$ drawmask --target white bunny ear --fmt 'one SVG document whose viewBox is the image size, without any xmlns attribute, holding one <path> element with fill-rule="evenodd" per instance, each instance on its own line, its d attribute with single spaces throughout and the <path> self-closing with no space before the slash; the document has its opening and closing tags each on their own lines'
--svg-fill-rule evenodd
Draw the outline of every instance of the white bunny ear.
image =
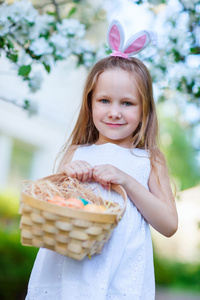
<svg viewBox="0 0 200 300">
<path fill-rule="evenodd" d="M 148 46 L 151 41 L 154 44 L 152 45 L 156 45 L 157 41 L 157 35 L 155 32 L 146 30 L 143 30 L 132 36 L 126 43 L 124 47 L 122 52 L 128 55 L 129 57 L 136 54 L 140 52 Z"/>
<path fill-rule="evenodd" d="M 107 36 L 109 47 L 110 47 L 112 51 L 119 51 L 121 52 L 123 48 L 125 37 L 124 31 L 122 26 L 120 22 L 117 20 L 113 20 L 110 25 L 108 29 Z"/>
</svg>

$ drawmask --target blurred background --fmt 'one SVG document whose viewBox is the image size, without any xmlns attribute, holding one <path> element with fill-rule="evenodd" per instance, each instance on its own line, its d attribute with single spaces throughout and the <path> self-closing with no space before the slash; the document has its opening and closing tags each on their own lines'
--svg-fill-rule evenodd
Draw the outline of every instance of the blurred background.
<svg viewBox="0 0 200 300">
<path fill-rule="evenodd" d="M 0 1 L 0 299 L 5 300 L 24 300 L 30 274 L 38 249 L 20 245 L 19 217 L 18 213 L 20 193 L 22 186 L 22 180 L 34 180 L 53 173 L 57 165 L 56 158 L 72 129 L 79 109 L 84 82 L 90 68 L 97 60 L 106 56 L 109 50 L 106 37 L 108 24 L 113 19 L 119 19 L 124 27 L 127 39 L 132 35 L 142 29 L 156 30 L 158 34 L 158 46 L 151 46 L 136 57 L 143 60 L 150 70 L 153 80 L 154 93 L 159 118 L 161 147 L 166 156 L 173 187 L 176 184 L 176 200 L 179 216 L 179 228 L 177 233 L 169 239 L 162 236 L 152 229 L 156 283 L 157 289 L 156 300 L 200 299 L 200 2 L 196 0 L 153 0 L 149 1 L 143 0 L 73 0 L 35 0 L 31 1 Z"/>
</svg>

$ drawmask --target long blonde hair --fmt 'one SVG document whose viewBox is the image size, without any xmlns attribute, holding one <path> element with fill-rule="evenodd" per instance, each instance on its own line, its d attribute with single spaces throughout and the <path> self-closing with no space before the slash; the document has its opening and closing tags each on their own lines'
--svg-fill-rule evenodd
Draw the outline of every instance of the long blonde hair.
<svg viewBox="0 0 200 300">
<path fill-rule="evenodd" d="M 98 131 L 94 125 L 92 117 L 92 93 L 97 82 L 98 76 L 106 70 L 121 69 L 126 71 L 133 75 L 142 101 L 142 120 L 135 131 L 133 133 L 131 144 L 132 148 L 143 148 L 147 150 L 150 156 L 151 164 L 154 169 L 155 165 L 155 162 L 159 160 L 162 162 L 164 158 L 158 146 L 158 124 L 154 99 L 153 96 L 152 82 L 150 74 L 147 68 L 139 59 L 131 58 L 130 60 L 119 57 L 114 57 L 110 56 L 101 60 L 95 64 L 89 73 L 86 81 L 82 99 L 82 103 L 75 127 L 66 143 L 63 147 L 60 154 L 64 153 L 68 147 L 76 147 L 80 145 L 90 145 L 97 142 L 99 135 Z"/>
</svg>

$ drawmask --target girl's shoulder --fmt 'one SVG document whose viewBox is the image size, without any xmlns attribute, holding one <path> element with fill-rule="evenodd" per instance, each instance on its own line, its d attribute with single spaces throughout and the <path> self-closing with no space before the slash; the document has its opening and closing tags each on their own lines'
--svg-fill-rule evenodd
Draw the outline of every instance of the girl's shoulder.
<svg viewBox="0 0 200 300">
<path fill-rule="evenodd" d="M 150 151 L 148 149 L 142 148 L 133 148 L 129 150 L 133 152 L 132 153 L 136 155 L 140 156 L 144 157 L 143 156 L 147 158 L 150 158 Z"/>
</svg>

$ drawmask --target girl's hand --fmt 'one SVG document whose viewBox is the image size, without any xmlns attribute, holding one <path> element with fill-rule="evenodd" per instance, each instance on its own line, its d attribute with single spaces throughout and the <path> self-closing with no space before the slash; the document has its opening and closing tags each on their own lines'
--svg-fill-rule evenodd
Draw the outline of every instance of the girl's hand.
<svg viewBox="0 0 200 300">
<path fill-rule="evenodd" d="M 122 171 L 119 169 L 111 165 L 107 164 L 103 165 L 95 166 L 93 170 L 93 177 L 96 182 L 100 183 L 103 187 L 108 188 L 110 183 L 122 185 L 123 187 L 125 186 L 127 174 Z"/>
<path fill-rule="evenodd" d="M 88 162 L 80 160 L 75 160 L 77 161 L 73 161 L 66 164 L 62 167 L 62 172 L 63 172 L 70 177 L 78 179 L 80 181 L 84 182 L 92 179 L 93 177 L 93 168 Z"/>
</svg>

